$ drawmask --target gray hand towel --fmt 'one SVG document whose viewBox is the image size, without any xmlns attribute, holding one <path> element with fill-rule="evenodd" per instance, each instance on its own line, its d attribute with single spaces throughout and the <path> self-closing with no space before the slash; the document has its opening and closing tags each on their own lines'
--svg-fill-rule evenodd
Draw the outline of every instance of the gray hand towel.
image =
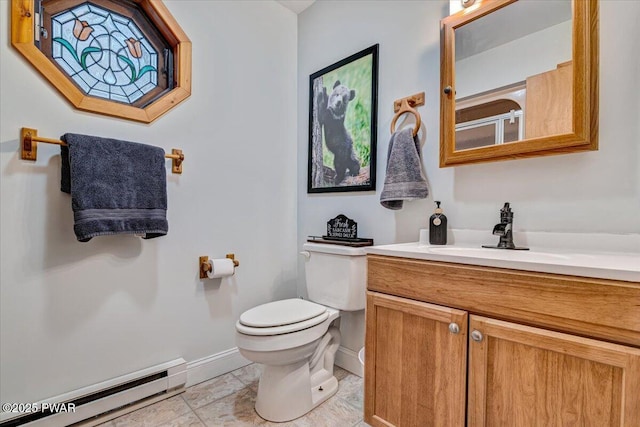
<svg viewBox="0 0 640 427">
<path fill-rule="evenodd" d="M 68 133 L 61 138 L 68 146 L 61 146 L 61 191 L 71 193 L 74 216 L 74 231 L 79 241 L 86 242 L 95 236 L 117 234 L 140 234 L 147 239 L 166 235 L 168 231 L 168 223 L 166 218 L 167 202 L 164 149 L 137 143 L 77 134 Z"/>
<path fill-rule="evenodd" d="M 395 132 L 391 137 L 389 144 L 387 165 L 385 181 L 380 198 L 381 205 L 389 209 L 398 210 L 402 208 L 404 200 L 414 200 L 428 197 L 428 189 L 426 179 L 422 171 L 419 142 L 417 136 L 413 137 L 413 129 L 409 127 Z"/>
</svg>

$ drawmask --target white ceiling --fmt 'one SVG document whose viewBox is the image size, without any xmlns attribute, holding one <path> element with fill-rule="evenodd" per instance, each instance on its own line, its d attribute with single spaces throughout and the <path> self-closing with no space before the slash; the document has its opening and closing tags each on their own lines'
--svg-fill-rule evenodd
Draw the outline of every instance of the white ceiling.
<svg viewBox="0 0 640 427">
<path fill-rule="evenodd" d="M 295 13 L 298 14 L 310 6 L 316 0 L 275 0 L 279 3 L 285 7 L 291 10 Z"/>
</svg>

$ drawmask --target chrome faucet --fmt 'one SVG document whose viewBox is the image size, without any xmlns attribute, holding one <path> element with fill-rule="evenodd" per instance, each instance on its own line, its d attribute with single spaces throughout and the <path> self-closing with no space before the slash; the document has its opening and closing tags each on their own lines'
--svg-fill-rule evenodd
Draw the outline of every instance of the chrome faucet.
<svg viewBox="0 0 640 427">
<path fill-rule="evenodd" d="M 513 212 L 510 207 L 510 203 L 506 202 L 500 212 L 500 223 L 495 225 L 493 229 L 493 235 L 499 236 L 499 242 L 497 246 L 483 245 L 484 248 L 506 249 L 519 250 L 528 250 L 528 248 L 520 247 L 516 247 L 513 241 L 513 235 L 512 231 L 513 227 Z"/>
</svg>

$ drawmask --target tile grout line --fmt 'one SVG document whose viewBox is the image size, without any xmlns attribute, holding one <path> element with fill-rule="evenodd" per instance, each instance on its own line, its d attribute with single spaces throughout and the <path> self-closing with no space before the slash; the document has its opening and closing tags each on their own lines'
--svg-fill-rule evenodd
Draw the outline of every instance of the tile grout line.
<svg viewBox="0 0 640 427">
<path fill-rule="evenodd" d="M 184 396 L 185 393 L 181 393 L 180 395 L 183 400 L 190 410 L 202 424 L 206 426 L 206 425 L 203 421 L 199 416 L 195 410 L 195 409 L 191 407 L 191 406 L 187 400 Z"/>
<path fill-rule="evenodd" d="M 184 396 L 186 394 L 186 390 L 185 389 L 185 393 L 181 393 L 180 395 L 183 400 L 190 409 L 195 412 L 195 408 L 193 408 L 189 402 Z"/>
<path fill-rule="evenodd" d="M 246 386 L 248 386 L 250 385 L 246 383 L 240 378 L 235 374 L 232 372 L 234 371 L 230 372 L 231 375 L 239 381 Z"/>
<path fill-rule="evenodd" d="M 253 382 L 259 381 L 260 377 L 256 380 L 251 383 L 248 383 L 244 381 L 237 375 L 232 372 L 236 372 L 235 371 L 231 371 L 230 374 L 239 381 L 246 386 L 251 386 Z M 248 365 L 246 366 L 250 366 L 252 365 Z M 244 368 L 240 368 L 238 369 L 242 369 Z"/>
<path fill-rule="evenodd" d="M 203 426 L 207 427 L 207 424 L 193 408 L 191 408 L 191 407 L 184 397 L 183 398 L 183 399 L 192 412 L 195 416 L 200 422 Z"/>
</svg>

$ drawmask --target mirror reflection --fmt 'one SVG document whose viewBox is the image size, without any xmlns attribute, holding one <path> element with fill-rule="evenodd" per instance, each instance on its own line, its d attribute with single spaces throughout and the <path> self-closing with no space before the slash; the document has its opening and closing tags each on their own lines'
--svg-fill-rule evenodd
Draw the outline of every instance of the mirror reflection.
<svg viewBox="0 0 640 427">
<path fill-rule="evenodd" d="M 515 142 L 533 138 L 570 133 L 572 129 L 572 15 L 571 0 L 520 0 L 455 29 L 455 151 Z"/>
</svg>

